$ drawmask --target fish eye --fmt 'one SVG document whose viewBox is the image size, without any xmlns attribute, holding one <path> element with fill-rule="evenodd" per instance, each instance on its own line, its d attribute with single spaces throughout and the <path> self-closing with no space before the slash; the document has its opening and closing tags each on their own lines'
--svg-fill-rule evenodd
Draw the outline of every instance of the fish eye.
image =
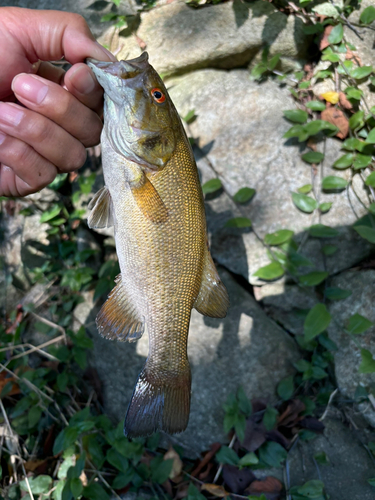
<svg viewBox="0 0 375 500">
<path fill-rule="evenodd" d="M 154 88 L 151 90 L 151 94 L 155 102 L 159 103 L 160 104 L 164 102 L 165 102 L 166 97 L 164 93 L 158 88 Z"/>
</svg>

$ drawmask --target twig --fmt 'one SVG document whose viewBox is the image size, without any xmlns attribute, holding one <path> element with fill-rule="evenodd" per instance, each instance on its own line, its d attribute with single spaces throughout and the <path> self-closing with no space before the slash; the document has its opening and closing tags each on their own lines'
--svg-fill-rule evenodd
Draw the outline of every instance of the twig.
<svg viewBox="0 0 375 500">
<path fill-rule="evenodd" d="M 320 418 L 319 420 L 321 421 L 325 420 L 324 419 L 327 415 L 329 408 L 330 405 L 333 399 L 337 393 L 338 392 L 338 388 L 336 388 L 331 394 L 325 410 L 323 414 Z"/>
<path fill-rule="evenodd" d="M 202 481 L 191 475 L 185 471 L 183 471 L 183 474 L 190 478 L 192 480 L 196 482 L 201 485 L 207 484 L 203 481 Z M 230 497 L 231 497 L 248 500 L 249 497 L 247 496 L 240 495 L 238 494 L 230 493 Z"/>
<path fill-rule="evenodd" d="M 31 347 L 29 350 L 17 355 L 12 357 L 10 361 L 14 360 L 29 354 L 33 352 L 37 351 L 41 354 L 55 361 L 60 361 L 56 357 L 50 354 L 43 351 L 42 350 L 43 348 L 60 341 L 65 339 L 65 335 L 60 335 L 60 336 L 43 343 L 37 346 L 32 346 L 32 344 L 24 344 Z M 15 346 L 15 348 L 19 347 L 20 346 Z"/>
<path fill-rule="evenodd" d="M 60 325 L 45 318 L 33 312 L 30 313 L 30 314 L 37 319 L 42 322 L 49 326 L 58 330 L 59 330 L 64 336 L 66 340 L 66 332 L 64 328 Z"/>
<path fill-rule="evenodd" d="M 118 500 L 122 500 L 121 498 L 114 490 L 104 478 L 100 471 L 96 469 L 92 462 L 88 459 L 87 461 L 92 468 L 96 473 L 100 479 L 110 490 L 113 496 Z"/>
<path fill-rule="evenodd" d="M 219 467 L 213 481 L 214 485 L 216 483 L 222 471 L 223 467 L 223 463 L 220 463 Z M 236 434 L 234 434 L 229 445 L 229 448 L 232 448 L 236 439 Z"/>
</svg>

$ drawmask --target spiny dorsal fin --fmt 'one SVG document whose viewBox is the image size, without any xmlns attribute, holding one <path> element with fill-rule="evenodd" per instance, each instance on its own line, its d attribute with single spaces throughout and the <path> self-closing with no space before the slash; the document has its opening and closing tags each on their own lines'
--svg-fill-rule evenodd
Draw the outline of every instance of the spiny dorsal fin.
<svg viewBox="0 0 375 500">
<path fill-rule="evenodd" d="M 207 247 L 205 254 L 204 261 L 204 266 L 200 290 L 197 298 L 194 304 L 194 307 L 197 311 L 206 316 L 218 318 L 223 318 L 226 316 L 229 305 L 229 299 L 227 291 L 218 274 L 216 268 L 209 251 Z"/>
<path fill-rule="evenodd" d="M 121 282 L 121 273 L 116 279 L 116 285 L 110 294 L 107 300 L 102 307 L 97 316 L 96 323 L 99 333 L 105 338 L 112 340 L 127 341 L 132 342 L 140 338 L 144 332 L 145 326 L 143 317 L 139 317 L 134 307 L 129 300 L 125 289 Z"/>
<path fill-rule="evenodd" d="M 131 187 L 132 193 L 136 201 L 138 206 L 146 218 L 150 219 L 153 223 L 161 223 L 166 222 L 168 215 L 168 211 L 164 203 L 159 194 L 149 179 L 145 175 L 144 182 L 140 187 Z"/>
<path fill-rule="evenodd" d="M 104 185 L 94 196 L 87 207 L 91 210 L 91 212 L 88 218 L 88 226 L 91 228 L 102 228 L 114 226 L 113 209 L 112 202 L 110 194 L 108 188 Z"/>
</svg>

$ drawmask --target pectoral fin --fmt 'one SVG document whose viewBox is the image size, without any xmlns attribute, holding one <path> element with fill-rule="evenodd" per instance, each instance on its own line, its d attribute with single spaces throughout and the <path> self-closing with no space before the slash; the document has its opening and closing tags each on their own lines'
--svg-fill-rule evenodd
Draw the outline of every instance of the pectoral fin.
<svg viewBox="0 0 375 500">
<path fill-rule="evenodd" d="M 159 194 L 149 179 L 145 175 L 143 185 L 137 187 L 131 186 L 132 193 L 138 206 L 146 218 L 150 219 L 153 223 L 161 223 L 166 222 L 168 215 L 168 211 L 164 203 Z"/>
<path fill-rule="evenodd" d="M 88 226 L 91 228 L 102 228 L 114 226 L 113 209 L 111 197 L 109 191 L 105 185 L 94 196 L 87 207 L 91 210 L 91 212 L 88 218 Z"/>
<path fill-rule="evenodd" d="M 201 287 L 197 298 L 194 304 L 195 309 L 202 314 L 206 316 L 218 318 L 223 318 L 226 316 L 229 305 L 229 299 L 227 291 L 219 276 L 212 258 L 208 249 L 207 249 L 205 254 L 204 263 L 204 269 L 202 275 Z"/>
<path fill-rule="evenodd" d="M 96 323 L 99 333 L 104 337 L 111 340 L 129 341 L 130 342 L 134 341 L 141 337 L 144 332 L 144 318 L 139 316 L 129 300 L 125 288 L 122 283 L 120 274 L 116 279 L 116 285 L 110 294 L 107 300 L 102 307 L 97 316 Z"/>
</svg>

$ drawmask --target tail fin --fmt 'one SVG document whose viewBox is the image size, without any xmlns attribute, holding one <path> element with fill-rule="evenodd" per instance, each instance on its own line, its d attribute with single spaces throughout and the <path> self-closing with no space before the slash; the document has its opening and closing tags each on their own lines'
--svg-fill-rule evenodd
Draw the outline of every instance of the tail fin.
<svg viewBox="0 0 375 500">
<path fill-rule="evenodd" d="M 166 373 L 156 373 L 148 369 L 147 362 L 140 374 L 126 415 L 124 427 L 124 432 L 127 437 L 132 438 L 140 436 L 147 436 L 157 431 L 162 430 L 170 434 L 178 433 L 185 430 L 189 421 L 190 403 L 191 381 L 190 368 L 187 362 L 186 368 L 183 372 L 178 374 Z"/>
</svg>

